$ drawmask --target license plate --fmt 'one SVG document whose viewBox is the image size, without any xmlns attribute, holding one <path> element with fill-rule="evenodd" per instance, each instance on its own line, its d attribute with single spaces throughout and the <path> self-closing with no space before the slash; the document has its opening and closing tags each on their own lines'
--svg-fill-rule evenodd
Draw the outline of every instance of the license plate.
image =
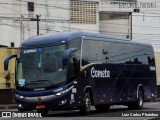
<svg viewBox="0 0 160 120">
<path fill-rule="evenodd" d="M 38 105 L 37 104 L 36 109 L 42 109 L 46 108 L 45 105 Z"/>
</svg>

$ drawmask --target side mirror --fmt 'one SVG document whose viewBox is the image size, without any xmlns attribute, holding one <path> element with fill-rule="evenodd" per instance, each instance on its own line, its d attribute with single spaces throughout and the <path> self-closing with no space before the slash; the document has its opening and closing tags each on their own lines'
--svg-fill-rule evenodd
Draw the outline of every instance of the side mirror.
<svg viewBox="0 0 160 120">
<path fill-rule="evenodd" d="M 7 57 L 6 58 L 4 61 L 4 70 L 7 71 L 8 70 L 9 60 L 11 60 L 13 58 L 17 57 L 17 54 L 12 54 L 14 55 L 10 55 Z"/>
<path fill-rule="evenodd" d="M 64 51 L 63 56 L 63 67 L 64 67 L 68 64 L 69 60 L 69 55 L 73 52 L 77 50 L 77 48 L 69 48 L 71 49 L 66 49 L 68 50 Z"/>
</svg>

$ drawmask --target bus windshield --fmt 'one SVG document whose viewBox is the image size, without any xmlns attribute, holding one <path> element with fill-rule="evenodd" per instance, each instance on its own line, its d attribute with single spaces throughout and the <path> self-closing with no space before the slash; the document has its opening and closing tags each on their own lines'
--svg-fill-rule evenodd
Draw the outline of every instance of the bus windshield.
<svg viewBox="0 0 160 120">
<path fill-rule="evenodd" d="M 20 54 L 17 60 L 17 65 L 16 80 L 16 84 L 18 87 L 33 88 L 40 88 L 53 87 L 57 87 L 65 84 L 66 82 L 66 71 L 63 67 L 62 57 L 63 53 L 66 49 L 66 45 L 60 45 L 56 46 L 42 48 L 30 49 L 22 49 L 20 50 Z"/>
</svg>

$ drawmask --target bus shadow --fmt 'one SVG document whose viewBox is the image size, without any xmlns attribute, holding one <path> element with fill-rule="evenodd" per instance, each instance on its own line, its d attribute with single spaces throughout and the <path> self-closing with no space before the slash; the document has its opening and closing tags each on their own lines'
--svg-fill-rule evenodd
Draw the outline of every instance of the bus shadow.
<svg viewBox="0 0 160 120">
<path fill-rule="evenodd" d="M 100 112 L 95 110 L 92 110 L 89 115 L 85 115 L 80 113 L 79 110 L 69 111 L 51 111 L 51 113 L 49 113 L 47 117 L 121 117 L 123 113 L 129 113 L 134 112 L 147 111 L 150 109 L 148 108 L 144 108 L 141 110 L 130 110 L 127 108 L 113 108 L 115 109 L 111 109 L 109 110 L 104 112 Z"/>
</svg>

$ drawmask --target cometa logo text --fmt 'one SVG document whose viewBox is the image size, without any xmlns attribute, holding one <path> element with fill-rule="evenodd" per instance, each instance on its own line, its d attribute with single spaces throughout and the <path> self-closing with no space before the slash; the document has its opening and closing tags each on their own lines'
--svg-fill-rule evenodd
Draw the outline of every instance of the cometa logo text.
<svg viewBox="0 0 160 120">
<path fill-rule="evenodd" d="M 104 70 L 96 70 L 93 66 L 91 69 L 91 74 L 92 78 L 110 78 L 110 71 L 105 68 Z"/>
</svg>

